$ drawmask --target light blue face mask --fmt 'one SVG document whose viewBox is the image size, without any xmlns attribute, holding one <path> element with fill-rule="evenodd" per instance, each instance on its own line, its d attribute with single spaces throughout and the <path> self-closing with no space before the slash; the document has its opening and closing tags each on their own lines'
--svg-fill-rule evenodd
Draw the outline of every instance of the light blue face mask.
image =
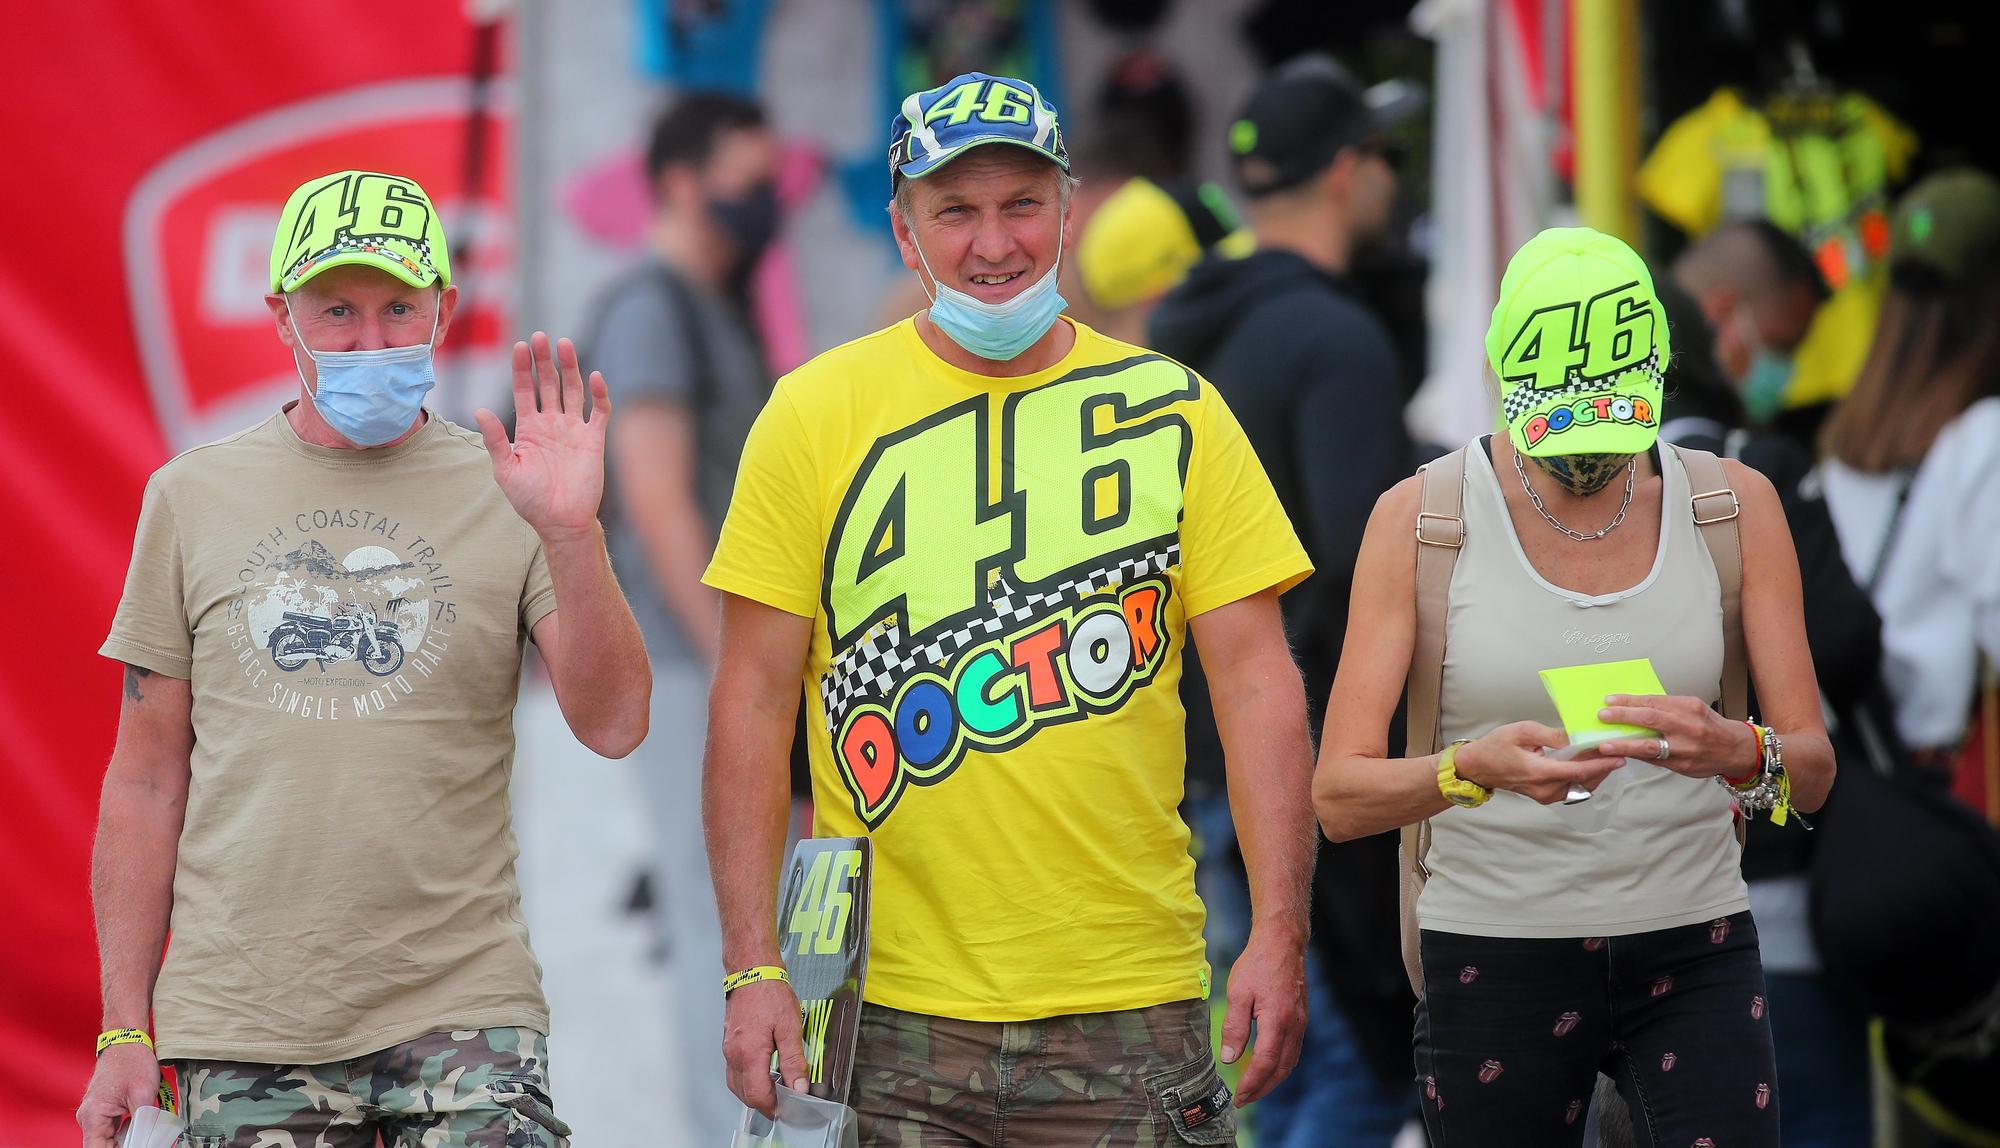
<svg viewBox="0 0 2000 1148">
<path fill-rule="evenodd" d="M 317 388 L 307 386 L 308 396 L 323 419 L 344 438 L 360 447 L 380 446 L 398 438 L 410 429 L 429 391 L 435 386 L 433 351 L 439 315 L 434 311 L 431 340 L 411 346 L 364 351 L 315 351 L 300 337 L 287 295 L 286 305 L 298 345 L 316 365 Z M 305 379 L 295 356 L 294 365 Z"/>
<path fill-rule="evenodd" d="M 1010 361 L 1038 341 L 1051 328 L 1068 304 L 1056 288 L 1061 256 L 1060 236 L 1056 261 L 1041 279 L 1015 296 L 1000 303 L 990 303 L 946 285 L 930 269 L 920 246 L 916 247 L 921 261 L 937 290 L 928 313 L 933 323 L 962 348 L 980 357 L 996 361 Z"/>
<path fill-rule="evenodd" d="M 1746 412 L 1753 421 L 1761 423 L 1769 420 L 1782 408 L 1795 371 L 1794 359 L 1761 347 L 1754 354 L 1751 365 L 1739 385 Z"/>
<path fill-rule="evenodd" d="M 1765 423 L 1782 409 L 1795 371 L 1795 363 L 1791 356 L 1774 350 L 1763 342 L 1752 313 L 1746 309 L 1737 311 L 1738 338 L 1751 349 L 1751 361 L 1744 374 L 1734 381 L 1749 419 L 1756 423 Z"/>
</svg>

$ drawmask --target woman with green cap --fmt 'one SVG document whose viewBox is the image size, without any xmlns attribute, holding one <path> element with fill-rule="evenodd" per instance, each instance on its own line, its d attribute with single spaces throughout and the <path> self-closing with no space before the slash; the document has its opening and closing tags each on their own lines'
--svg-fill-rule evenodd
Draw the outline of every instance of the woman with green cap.
<svg viewBox="0 0 2000 1148">
<path fill-rule="evenodd" d="M 1909 776 L 1950 780 L 1957 798 L 2000 819 L 2000 705 L 1992 675 L 2000 660 L 2000 379 L 2000 183 L 1984 172 L 1958 168 L 1931 175 L 1904 193 L 1891 224 L 1888 288 L 1870 350 L 1852 391 L 1824 426 L 1822 470 L 1826 500 L 1850 570 L 1867 586 L 1882 620 L 1883 678 L 1892 732 L 1908 750 Z M 1975 818 L 1925 818 L 1917 838 L 1887 830 L 1911 825 L 1893 810 L 1870 805 L 1871 831 L 1899 846 L 1891 860 L 1844 849 L 1842 909 L 1867 904 L 1870 910 L 1821 914 L 1828 969 L 1879 1017 L 1880 1053 L 1907 1104 L 1926 1121 L 1966 1143 L 2000 1144 L 1992 1087 L 2000 1071 L 2000 923 L 1990 911 L 1995 837 Z"/>
<path fill-rule="evenodd" d="M 1980 171 L 1960 169 L 1931 176 L 1905 193 L 1891 226 L 1889 287 L 1873 342 L 1854 388 L 1829 420 L 1822 436 L 1826 498 L 1850 568 L 1869 588 L 1884 621 L 1885 683 L 1894 701 L 1896 732 L 1925 762 L 1949 769 L 1970 729 L 1982 663 L 2000 663 L 2000 580 L 1993 573 L 2000 556 L 2000 182 Z"/>
<path fill-rule="evenodd" d="M 1579 1144 L 1598 1071 L 1614 1076 L 1651 1144 L 1777 1145 L 1778 1121 L 1772 1044 L 1735 820 L 1765 810 L 1777 822 L 1819 807 L 1834 774 L 1804 631 L 1796 557 L 1778 498 L 1768 481 L 1742 466 L 1656 441 L 1670 334 L 1645 264 L 1622 242 L 1584 227 L 1540 233 L 1509 261 L 1487 338 L 1502 428 L 1397 485 L 1377 503 L 1358 559 L 1350 621 L 1315 777 L 1315 806 L 1327 835 L 1341 840 L 1407 826 L 1413 877 L 1416 1074 L 1433 1143 L 1488 1145 Z M 1408 682 L 1410 748 L 1392 757 L 1387 735 Z M 1763 708 L 1763 722 L 1716 711 L 1739 708 L 1745 671 Z"/>
</svg>

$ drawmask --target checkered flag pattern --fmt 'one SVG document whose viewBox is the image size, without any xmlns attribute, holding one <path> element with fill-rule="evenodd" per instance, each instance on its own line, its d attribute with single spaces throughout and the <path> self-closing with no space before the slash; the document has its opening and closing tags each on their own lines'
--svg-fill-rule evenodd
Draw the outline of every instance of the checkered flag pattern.
<svg viewBox="0 0 2000 1148">
<path fill-rule="evenodd" d="M 1651 382 L 1657 385 L 1661 383 L 1662 373 L 1659 348 L 1655 346 L 1646 360 L 1634 367 L 1608 377 L 1584 379 L 1572 368 L 1567 383 L 1555 388 L 1539 390 L 1526 386 L 1518 387 L 1507 394 L 1502 402 L 1504 419 L 1511 422 L 1531 408 L 1549 400 L 1578 394 L 1608 390 L 1614 386 L 1616 378 L 1633 370 L 1643 371 Z"/>
<path fill-rule="evenodd" d="M 1180 562 L 1178 541 L 1159 549 L 1127 557 L 1040 590 L 1019 592 L 1001 578 L 988 587 L 988 612 L 905 647 L 900 627 L 886 623 L 867 633 L 835 658 L 819 684 L 829 733 L 834 732 L 856 700 L 865 696 L 885 698 L 906 675 L 925 666 L 941 669 L 960 650 L 1060 610 L 1100 591 L 1165 572 Z"/>
</svg>

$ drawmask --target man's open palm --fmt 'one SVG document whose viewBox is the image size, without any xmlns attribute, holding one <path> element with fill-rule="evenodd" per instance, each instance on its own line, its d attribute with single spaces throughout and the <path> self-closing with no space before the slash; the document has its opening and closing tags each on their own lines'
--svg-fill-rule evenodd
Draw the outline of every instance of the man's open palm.
<svg viewBox="0 0 2000 1148">
<path fill-rule="evenodd" d="M 590 409 L 586 419 L 584 396 L 585 386 L 573 344 L 566 338 L 557 341 L 552 351 L 547 334 L 536 331 L 529 342 L 516 342 L 513 351 L 514 438 L 510 443 L 500 418 L 482 407 L 475 415 L 493 466 L 495 479 L 520 517 L 540 533 L 594 528 L 603 489 L 605 440 L 611 405 L 607 386 L 600 372 L 589 375 Z"/>
</svg>

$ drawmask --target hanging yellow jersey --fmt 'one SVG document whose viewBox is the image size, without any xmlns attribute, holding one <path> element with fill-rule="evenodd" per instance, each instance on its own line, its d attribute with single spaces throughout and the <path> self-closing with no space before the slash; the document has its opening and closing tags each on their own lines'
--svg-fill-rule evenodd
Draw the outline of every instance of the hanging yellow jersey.
<svg viewBox="0 0 2000 1148">
<path fill-rule="evenodd" d="M 875 867 L 867 1000 L 899 1009 L 987 1022 L 1134 1008 L 1206 995 L 1208 973 L 1181 802 L 1185 751 L 1179 688 L 1187 619 L 1261 591 L 1292 587 L 1312 569 L 1247 439 L 1213 387 L 1179 364 L 1075 324 L 1075 348 L 1047 371 L 1005 380 L 964 372 L 936 357 L 909 320 L 823 354 L 782 380 L 751 432 L 707 584 L 814 620 L 804 685 L 817 835 L 873 836 Z"/>
<path fill-rule="evenodd" d="M 1916 151 L 1917 137 L 1879 106 L 1860 94 L 1776 95 L 1759 108 L 1726 87 L 1669 126 L 1637 173 L 1638 191 L 1655 212 L 1695 237 L 1728 220 L 1765 218 L 1798 237 L 1812 253 L 1834 296 L 1820 311 L 1795 354 L 1795 375 L 1786 395 L 1787 406 L 1805 405 L 1844 396 L 1866 356 L 1880 299 L 1888 240 L 1888 188 L 1903 178 Z"/>
</svg>

